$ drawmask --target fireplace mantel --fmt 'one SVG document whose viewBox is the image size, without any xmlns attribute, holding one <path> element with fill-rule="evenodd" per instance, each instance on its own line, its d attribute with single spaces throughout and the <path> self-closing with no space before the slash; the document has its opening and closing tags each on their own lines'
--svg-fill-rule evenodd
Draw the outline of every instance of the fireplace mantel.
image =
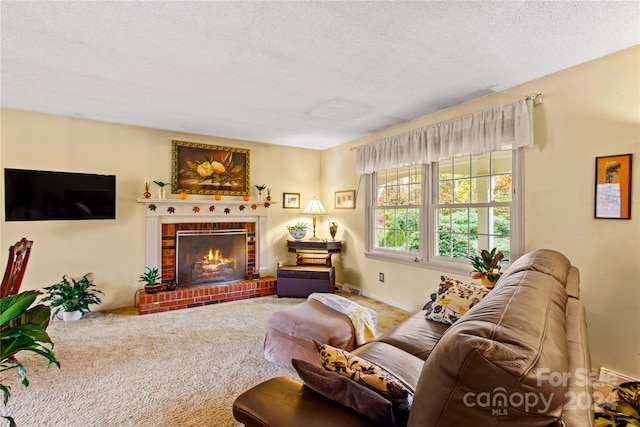
<svg viewBox="0 0 640 427">
<path fill-rule="evenodd" d="M 262 202 L 232 200 L 228 201 L 222 200 L 218 201 L 214 200 L 190 199 L 185 200 L 175 199 L 150 199 L 140 198 L 136 200 L 145 206 L 146 241 L 145 246 L 145 267 L 160 268 L 162 263 L 162 224 L 194 223 L 207 222 L 215 223 L 226 222 L 255 222 L 256 248 L 258 270 L 262 276 L 267 273 L 268 266 L 268 257 L 266 233 L 268 210 Z M 228 209 L 228 213 L 224 212 Z"/>
</svg>

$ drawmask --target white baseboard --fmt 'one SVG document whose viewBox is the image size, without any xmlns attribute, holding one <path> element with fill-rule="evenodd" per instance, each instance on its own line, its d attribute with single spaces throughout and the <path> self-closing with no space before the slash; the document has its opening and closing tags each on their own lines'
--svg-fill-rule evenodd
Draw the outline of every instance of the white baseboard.
<svg viewBox="0 0 640 427">
<path fill-rule="evenodd" d="M 379 301 L 391 306 L 410 312 L 414 313 L 418 311 L 417 309 L 399 304 L 397 302 L 393 301 L 377 296 L 371 294 L 367 292 L 362 292 L 362 295 L 369 298 Z"/>
<path fill-rule="evenodd" d="M 601 382 L 612 385 L 618 385 L 625 382 L 637 381 L 639 380 L 628 376 L 614 371 L 607 368 L 601 367 L 599 371 L 599 375 L 598 380 Z"/>
</svg>

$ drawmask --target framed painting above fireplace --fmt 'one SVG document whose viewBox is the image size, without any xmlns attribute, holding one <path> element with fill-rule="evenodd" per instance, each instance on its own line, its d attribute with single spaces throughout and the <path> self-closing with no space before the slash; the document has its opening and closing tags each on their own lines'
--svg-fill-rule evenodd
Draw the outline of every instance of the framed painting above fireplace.
<svg viewBox="0 0 640 427">
<path fill-rule="evenodd" d="M 250 149 L 217 146 L 199 143 L 172 140 L 172 193 L 213 194 L 240 196 L 248 194 L 250 187 Z"/>
</svg>

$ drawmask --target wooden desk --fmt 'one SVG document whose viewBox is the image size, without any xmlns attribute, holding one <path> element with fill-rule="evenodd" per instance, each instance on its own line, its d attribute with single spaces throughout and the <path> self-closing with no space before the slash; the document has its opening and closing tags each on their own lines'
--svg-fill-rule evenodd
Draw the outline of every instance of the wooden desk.
<svg viewBox="0 0 640 427">
<path fill-rule="evenodd" d="M 296 265 L 319 265 L 332 266 L 331 258 L 332 254 L 341 252 L 341 241 L 315 241 L 293 240 L 288 240 L 287 243 L 288 251 L 296 253 Z"/>
</svg>

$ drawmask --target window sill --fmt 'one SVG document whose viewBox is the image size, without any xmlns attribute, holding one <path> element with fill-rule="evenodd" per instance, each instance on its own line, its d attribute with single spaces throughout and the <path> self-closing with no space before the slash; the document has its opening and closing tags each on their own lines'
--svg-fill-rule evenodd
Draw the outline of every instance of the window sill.
<svg viewBox="0 0 640 427">
<path fill-rule="evenodd" d="M 419 258 L 404 255 L 380 253 L 380 252 L 369 251 L 364 253 L 365 258 L 373 259 L 388 262 L 402 264 L 444 272 L 455 274 L 470 275 L 472 267 L 468 261 L 464 260 L 447 260 L 441 259 L 429 261 L 420 260 Z"/>
</svg>

